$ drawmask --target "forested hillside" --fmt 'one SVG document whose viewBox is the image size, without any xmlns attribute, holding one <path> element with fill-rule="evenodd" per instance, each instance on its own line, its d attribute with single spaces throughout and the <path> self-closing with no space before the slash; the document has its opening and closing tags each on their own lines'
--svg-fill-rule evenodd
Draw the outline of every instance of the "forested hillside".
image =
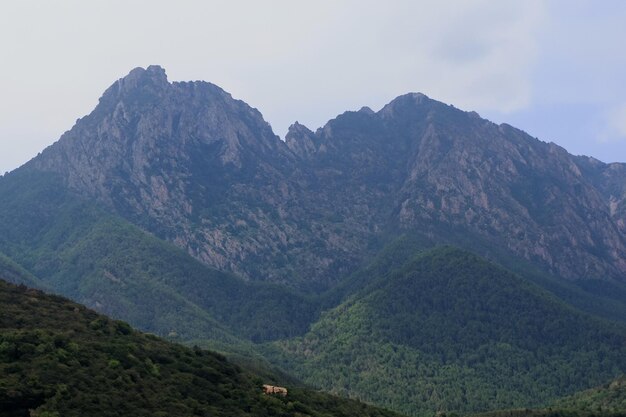
<svg viewBox="0 0 626 417">
<path fill-rule="evenodd" d="M 40 417 L 169 416 L 364 416 L 393 417 L 393 413 L 297 387 L 290 387 L 287 397 L 262 394 L 262 384 L 268 382 L 230 363 L 221 355 L 166 342 L 154 336 L 137 332 L 124 322 L 112 320 L 61 297 L 46 295 L 38 291 L 12 285 L 0 280 L 0 407 L 1 416 L 22 417 L 35 415 Z"/>
<path fill-rule="evenodd" d="M 483 413 L 473 416 L 476 417 L 622 417 L 626 416 L 626 385 L 624 375 L 603 385 L 592 389 L 583 391 L 567 397 L 563 398 L 546 408 L 540 409 L 520 409 L 500 410 Z"/>
<path fill-rule="evenodd" d="M 626 376 L 622 376 L 600 386 L 592 389 L 577 393 L 571 396 L 561 399 L 554 404 L 554 408 L 559 408 L 597 414 L 608 413 L 612 413 L 626 415 Z"/>
<path fill-rule="evenodd" d="M 269 354 L 305 381 L 332 392 L 369 401 L 413 415 L 431 415 L 433 410 L 464 412 L 523 406 L 540 406 L 569 393 L 600 383 L 626 369 L 626 329 L 620 325 L 611 325 L 574 310 L 538 287 L 472 254 L 453 248 L 445 247 L 423 253 L 370 279 L 361 290 L 337 307 L 324 314 L 304 337 L 274 343 L 268 349 Z"/>
</svg>

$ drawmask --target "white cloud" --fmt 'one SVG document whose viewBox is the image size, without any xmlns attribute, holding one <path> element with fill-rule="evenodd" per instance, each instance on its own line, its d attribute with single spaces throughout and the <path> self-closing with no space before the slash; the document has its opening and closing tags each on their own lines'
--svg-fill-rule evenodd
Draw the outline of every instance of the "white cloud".
<svg viewBox="0 0 626 417">
<path fill-rule="evenodd" d="M 626 102 L 620 106 L 615 107 L 608 112 L 607 118 L 607 128 L 603 135 L 600 136 L 599 140 L 604 143 L 611 142 L 626 141 Z"/>
<path fill-rule="evenodd" d="M 507 112 L 521 109 L 529 105 L 532 87 L 531 82 L 531 74 L 534 68 L 538 41 L 536 33 L 545 20 L 545 12 L 542 1 L 514 2 L 481 2 L 464 2 L 465 9 L 455 16 L 445 20 L 436 29 L 437 42 L 433 44 L 431 55 L 435 58 L 430 83 L 435 86 L 437 95 L 459 106 L 479 110 L 497 110 Z"/>
</svg>

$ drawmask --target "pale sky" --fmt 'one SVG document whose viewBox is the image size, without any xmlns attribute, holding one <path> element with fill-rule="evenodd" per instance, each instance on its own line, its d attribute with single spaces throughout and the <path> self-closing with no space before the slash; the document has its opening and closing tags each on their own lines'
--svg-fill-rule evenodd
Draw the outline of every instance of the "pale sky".
<svg viewBox="0 0 626 417">
<path fill-rule="evenodd" d="M 135 67 L 156 64 L 165 67 L 170 81 L 206 80 L 216 84 L 259 110 L 281 138 L 296 120 L 314 130 L 337 115 L 366 105 L 377 110 L 400 94 L 417 91 L 465 110 L 474 110 L 493 121 L 510 123 L 545 141 L 553 141 L 575 154 L 591 155 L 606 162 L 626 160 L 626 0 L 465 0 L 445 1 L 295 0 L 257 1 L 63 0 L 3 0 L 0 8 L 0 173 L 16 168 L 58 139 L 76 120 L 91 111 L 106 88 Z"/>
</svg>

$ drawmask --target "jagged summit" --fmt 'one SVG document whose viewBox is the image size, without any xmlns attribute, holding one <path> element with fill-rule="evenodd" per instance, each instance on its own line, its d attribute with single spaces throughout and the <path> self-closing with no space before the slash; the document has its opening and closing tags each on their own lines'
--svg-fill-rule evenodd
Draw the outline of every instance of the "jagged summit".
<svg viewBox="0 0 626 417">
<path fill-rule="evenodd" d="M 375 113 L 371 108 L 367 106 L 363 106 L 359 111 L 359 112 L 371 115 L 375 114 Z"/>
<path fill-rule="evenodd" d="M 150 80 L 156 83 L 166 83 L 168 82 L 166 73 L 165 69 L 158 65 L 151 65 L 146 68 L 138 67 L 130 71 L 128 75 L 121 79 L 125 82 L 131 82 L 134 80 Z"/>
<path fill-rule="evenodd" d="M 146 68 L 138 67 L 130 71 L 129 74 L 113 83 L 104 93 L 100 100 L 101 105 L 119 101 L 122 97 L 142 89 L 144 94 L 158 95 L 170 87 L 165 70 L 161 67 L 157 65 L 151 65 Z"/>
<path fill-rule="evenodd" d="M 289 127 L 284 141 L 291 151 L 298 155 L 309 155 L 312 153 L 317 151 L 317 140 L 314 132 L 305 126 L 296 121 L 296 122 Z"/>
<path fill-rule="evenodd" d="M 437 101 L 431 99 L 426 95 L 422 93 L 416 92 L 411 92 L 409 93 L 403 94 L 395 98 L 386 105 L 383 109 L 388 106 L 395 107 L 395 106 L 404 105 L 402 106 L 422 105 L 427 103 Z"/>
<path fill-rule="evenodd" d="M 291 133 L 296 133 L 300 132 L 307 133 L 313 133 L 309 128 L 302 124 L 297 121 L 296 120 L 288 129 L 288 136 L 290 132 Z"/>
<path fill-rule="evenodd" d="M 315 136 L 315 133 L 306 126 L 297 121 L 289 126 L 287 134 L 285 136 L 285 140 L 287 144 L 291 143 L 294 141 L 300 140 L 304 138 L 311 138 Z"/>
<path fill-rule="evenodd" d="M 391 119 L 408 117 L 415 117 L 416 114 L 425 114 L 429 111 L 435 109 L 453 109 L 453 107 L 439 101 L 430 98 L 424 94 L 420 93 L 408 93 L 399 96 L 392 100 L 376 113 L 384 119 Z"/>
</svg>

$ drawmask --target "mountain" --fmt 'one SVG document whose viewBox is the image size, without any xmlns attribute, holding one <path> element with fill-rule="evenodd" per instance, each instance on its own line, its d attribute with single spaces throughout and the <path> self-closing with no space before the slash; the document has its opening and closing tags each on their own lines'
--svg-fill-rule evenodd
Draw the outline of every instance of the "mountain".
<svg viewBox="0 0 626 417">
<path fill-rule="evenodd" d="M 297 387 L 290 387 L 286 397 L 263 395 L 262 390 L 263 380 L 253 374 L 230 363 L 222 356 L 208 351 L 183 347 L 134 330 L 126 323 L 109 319 L 61 297 L 47 295 L 25 287 L 17 287 L 0 280 L 0 307 L 3 313 L 0 318 L 0 415 L 9 417 L 38 416 L 54 417 L 63 416 L 213 416 L 394 416 L 398 414 Z"/>
<path fill-rule="evenodd" d="M 162 68 L 153 65 L 146 70 L 138 68 L 106 90 L 94 112 L 81 120 L 56 143 L 28 164 L 23 170 L 57 174 L 70 188 L 104 203 L 124 217 L 185 249 L 198 259 L 216 268 L 233 272 L 250 279 L 262 279 L 280 282 L 299 274 L 308 278 L 314 265 L 325 270 L 329 268 L 327 256 L 316 252 L 298 249 L 313 240 L 323 247 L 325 241 L 300 223 L 308 216 L 300 214 L 299 202 L 302 197 L 298 181 L 290 179 L 297 170 L 296 160 L 257 111 L 212 84 L 203 82 L 169 83 Z M 315 258 L 293 264 L 290 259 Z M 299 254 L 292 257 L 289 248 Z"/>
<path fill-rule="evenodd" d="M 0 177 L 0 271 L 6 279 L 63 295 L 140 329 L 181 342 L 219 349 L 266 375 L 287 371 L 319 387 L 419 415 L 452 410 L 467 412 L 497 408 L 541 406 L 624 373 L 626 306 L 625 164 L 605 164 L 592 158 L 573 156 L 554 144 L 546 144 L 508 125 L 498 125 L 420 94 L 401 95 L 377 112 L 367 108 L 340 115 L 315 132 L 296 122 L 282 142 L 257 110 L 208 82 L 169 82 L 162 67 L 137 68 L 108 88 L 94 109 L 56 142 L 19 169 Z"/>
<path fill-rule="evenodd" d="M 284 143 L 272 131 L 259 112 L 208 82 L 168 82 L 163 68 L 151 66 L 146 69 L 138 68 L 106 90 L 95 110 L 19 171 L 57 176 L 64 186 L 95 200 L 131 222 L 180 247 L 207 265 L 253 280 L 271 281 L 313 293 L 333 287 L 398 233 L 420 234 L 440 243 L 446 242 L 468 247 L 494 259 L 505 255 L 522 259 L 553 275 L 569 280 L 598 279 L 624 282 L 626 275 L 626 243 L 624 235 L 624 164 L 606 165 L 588 158 L 574 157 L 556 145 L 541 142 L 510 126 L 495 124 L 417 93 L 398 97 L 376 113 L 367 108 L 344 113 L 314 132 L 299 124 L 292 125 Z"/>
<path fill-rule="evenodd" d="M 610 208 L 616 198 L 624 199 L 624 189 L 609 187 L 584 176 L 577 159 L 558 146 L 541 142 L 510 126 L 493 124 L 471 113 L 461 111 L 420 94 L 409 94 L 397 98 L 376 113 L 366 110 L 344 113 L 313 134 L 300 128 L 288 135 L 287 144 L 304 156 L 316 173 L 337 188 L 333 195 L 343 194 L 340 202 L 356 201 L 355 205 L 373 207 L 377 199 L 387 203 L 376 223 L 405 231 L 468 237 L 507 249 L 521 258 L 535 262 L 560 277 L 572 279 L 614 277 L 623 281 L 626 272 L 624 260 L 624 236 L 617 210 Z M 298 150 L 298 141 L 312 144 L 306 153 Z M 603 164 L 596 161 L 597 169 L 602 169 Z M 368 203 L 361 201 L 369 195 Z"/>
<path fill-rule="evenodd" d="M 266 350 L 274 360 L 306 382 L 335 393 L 371 402 L 412 415 L 432 415 L 433 411 L 465 413 L 503 408 L 540 406 L 562 396 L 600 383 L 626 368 L 626 327 L 611 325 L 571 308 L 537 286 L 473 254 L 451 247 L 442 247 L 418 253 L 401 265 L 389 267 L 386 256 L 382 261 L 384 265 L 370 265 L 366 270 L 380 273 L 369 277 L 368 283 L 338 306 L 324 313 L 305 336 L 289 340 L 273 342 Z"/>
</svg>

